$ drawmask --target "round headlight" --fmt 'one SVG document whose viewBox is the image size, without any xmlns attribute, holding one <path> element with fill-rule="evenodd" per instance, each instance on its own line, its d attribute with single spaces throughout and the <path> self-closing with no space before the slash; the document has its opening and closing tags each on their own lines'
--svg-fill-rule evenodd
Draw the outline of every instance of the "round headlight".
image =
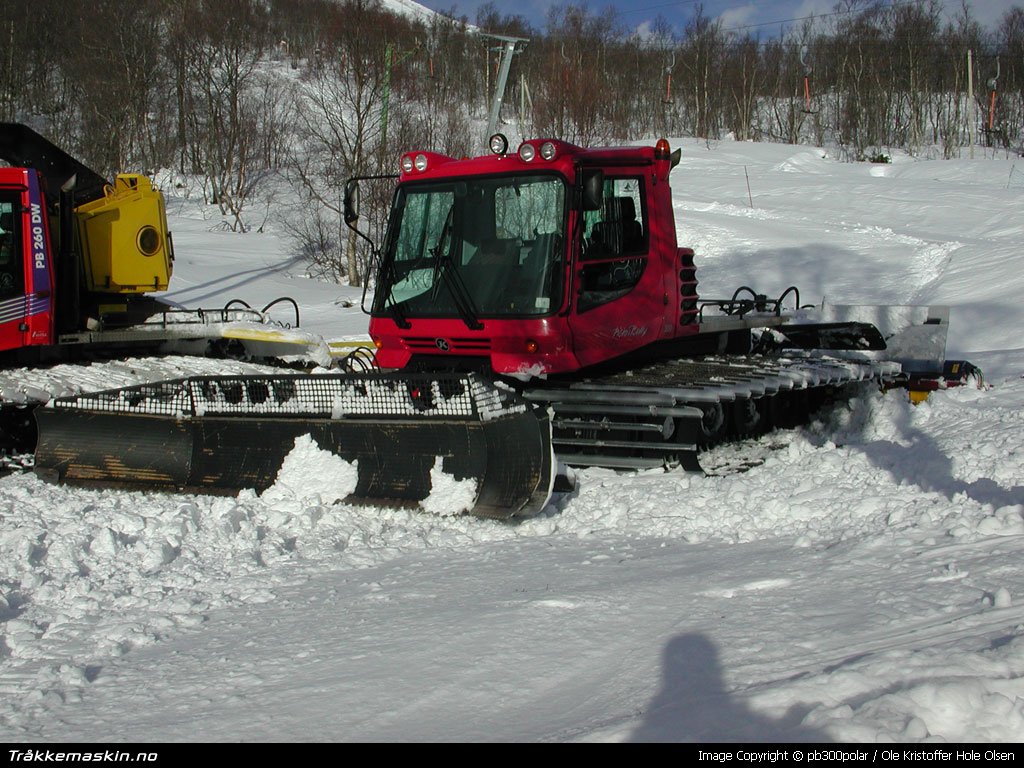
<svg viewBox="0 0 1024 768">
<path fill-rule="evenodd" d="M 540 155 L 544 160 L 549 161 L 555 157 L 556 151 L 555 145 L 551 142 L 544 142 L 540 148 Z"/>
<path fill-rule="evenodd" d="M 535 158 L 536 150 L 532 144 L 524 143 L 519 149 L 519 157 L 524 162 L 530 162 Z"/>
<path fill-rule="evenodd" d="M 137 244 L 141 253 L 146 256 L 152 256 L 156 254 L 160 247 L 160 235 L 154 227 L 148 225 L 141 228 L 137 237 Z"/>
<path fill-rule="evenodd" d="M 496 155 L 502 155 L 506 154 L 508 147 L 508 140 L 503 134 L 497 133 L 489 138 L 489 145 L 492 152 Z"/>
<path fill-rule="evenodd" d="M 410 173 L 413 169 L 413 161 L 411 156 L 406 155 L 401 158 L 401 167 L 402 171 L 406 173 Z"/>
<path fill-rule="evenodd" d="M 414 165 L 416 170 L 421 172 L 426 170 L 427 166 L 427 157 L 423 154 L 419 154 L 415 156 Z"/>
</svg>

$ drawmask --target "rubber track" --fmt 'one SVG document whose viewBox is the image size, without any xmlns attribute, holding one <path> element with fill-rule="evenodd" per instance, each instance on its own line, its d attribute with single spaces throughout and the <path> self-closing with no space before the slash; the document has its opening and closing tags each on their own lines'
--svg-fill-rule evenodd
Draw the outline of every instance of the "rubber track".
<svg viewBox="0 0 1024 768">
<path fill-rule="evenodd" d="M 559 460 L 572 466 L 602 466 L 614 468 L 641 468 L 678 464 L 691 471 L 702 472 L 699 457 L 708 440 L 702 420 L 707 412 L 721 406 L 722 419 L 745 408 L 752 414 L 765 416 L 771 399 L 793 392 L 828 394 L 838 388 L 860 382 L 889 382 L 901 372 L 898 363 L 850 360 L 809 355 L 785 358 L 717 357 L 666 361 L 564 385 L 553 384 L 526 390 L 525 398 L 539 405 L 546 405 L 552 412 L 553 444 Z M 724 440 L 747 438 L 753 433 L 735 425 Z"/>
</svg>

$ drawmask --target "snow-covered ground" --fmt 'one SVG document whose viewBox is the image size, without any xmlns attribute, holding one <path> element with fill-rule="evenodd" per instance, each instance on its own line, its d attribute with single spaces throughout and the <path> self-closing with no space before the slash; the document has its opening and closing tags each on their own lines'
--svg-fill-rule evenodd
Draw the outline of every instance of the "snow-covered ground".
<svg viewBox="0 0 1024 768">
<path fill-rule="evenodd" d="M 1016 741 L 1024 739 L 1024 312 L 1024 173 L 1016 156 L 926 162 L 898 156 L 891 165 L 843 164 L 808 146 L 687 142 L 673 178 L 680 242 L 696 247 L 703 295 L 728 295 L 741 283 L 775 295 L 795 283 L 805 301 L 946 303 L 953 306 L 949 353 L 983 365 L 990 388 L 948 389 L 914 408 L 899 394 L 868 393 L 804 429 L 764 437 L 765 463 L 737 476 L 703 477 L 674 472 L 582 471 L 576 488 L 535 518 L 513 525 L 406 510 L 359 508 L 333 503 L 342 492 L 325 456 L 306 453 L 263 496 L 198 497 L 61 488 L 24 474 L 0 478 L 0 737 L 7 741 L 286 741 L 640 741 L 657 740 Z M 217 232 L 187 204 L 171 202 L 178 258 L 171 296 L 184 304 L 215 305 L 239 295 L 255 305 L 285 293 L 300 300 L 304 326 L 332 338 L 356 338 L 366 330 L 356 290 L 307 281 L 276 236 Z"/>
</svg>

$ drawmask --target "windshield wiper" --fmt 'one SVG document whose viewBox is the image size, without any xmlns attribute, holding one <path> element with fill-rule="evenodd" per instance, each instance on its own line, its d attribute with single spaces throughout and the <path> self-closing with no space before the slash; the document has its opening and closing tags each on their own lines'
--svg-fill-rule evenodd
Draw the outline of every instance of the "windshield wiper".
<svg viewBox="0 0 1024 768">
<path fill-rule="evenodd" d="M 469 330 L 481 330 L 483 326 L 478 319 L 475 306 L 459 274 L 453 268 L 451 254 L 439 257 L 438 274 L 439 278 L 438 283 L 445 282 L 454 300 L 456 309 Z"/>
<path fill-rule="evenodd" d="M 452 227 L 454 211 L 454 203 L 448 210 L 444 224 L 435 245 L 428 250 L 434 260 L 431 289 L 431 301 L 436 302 L 441 282 L 440 278 L 443 262 L 450 250 L 450 232 Z M 449 240 L 449 247 L 445 247 L 446 240 Z"/>
<path fill-rule="evenodd" d="M 453 223 L 454 204 L 449 210 L 443 227 L 436 244 L 430 251 L 435 260 L 431 293 L 431 301 L 435 303 L 442 282 L 447 286 L 460 317 L 470 330 L 479 330 L 483 328 L 477 316 L 476 308 L 464 283 L 454 268 L 451 247 L 453 241 L 450 237 Z"/>
<path fill-rule="evenodd" d="M 383 298 L 382 307 L 393 319 L 398 327 L 404 329 L 412 327 L 400 306 L 401 302 L 395 301 L 393 291 L 397 279 L 397 273 L 393 256 L 389 255 L 382 270 L 381 283 L 386 287 L 386 293 Z"/>
<path fill-rule="evenodd" d="M 386 309 L 390 314 L 398 327 L 404 329 L 410 329 L 411 325 L 401 307 L 401 302 L 395 301 L 393 295 L 389 292 L 386 305 Z"/>
</svg>

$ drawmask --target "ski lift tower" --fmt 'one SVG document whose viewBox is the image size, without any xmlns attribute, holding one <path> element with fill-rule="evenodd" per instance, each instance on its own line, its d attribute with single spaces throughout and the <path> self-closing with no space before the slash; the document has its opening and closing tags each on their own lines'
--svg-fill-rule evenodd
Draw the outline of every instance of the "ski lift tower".
<svg viewBox="0 0 1024 768">
<path fill-rule="evenodd" d="M 500 46 L 491 49 L 501 51 L 502 56 L 494 94 L 491 105 L 487 128 L 487 133 L 484 138 L 485 142 L 497 131 L 498 121 L 513 57 L 517 53 L 521 52 L 529 41 L 529 39 L 486 33 L 481 33 L 482 37 L 499 41 Z"/>
</svg>

